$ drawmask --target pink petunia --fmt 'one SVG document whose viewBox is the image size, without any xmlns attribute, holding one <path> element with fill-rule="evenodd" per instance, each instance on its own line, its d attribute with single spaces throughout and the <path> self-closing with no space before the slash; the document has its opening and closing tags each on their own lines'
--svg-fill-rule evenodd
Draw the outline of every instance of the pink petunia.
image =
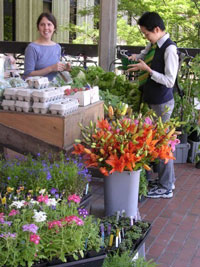
<svg viewBox="0 0 200 267">
<path fill-rule="evenodd" d="M 4 213 L 0 213 L 0 223 L 4 223 Z"/>
<path fill-rule="evenodd" d="M 48 202 L 48 195 L 42 196 L 44 195 L 41 195 L 37 197 L 37 201 L 40 202 L 44 202 L 46 205 Z"/>
<path fill-rule="evenodd" d="M 56 220 L 48 222 L 48 229 L 51 229 L 57 226 L 60 227 L 62 227 L 62 222 L 58 220 Z"/>
<path fill-rule="evenodd" d="M 78 195 L 74 194 L 72 196 L 71 194 L 68 198 L 69 201 L 74 201 L 76 203 L 80 203 L 80 197 Z"/>
<path fill-rule="evenodd" d="M 39 244 L 40 236 L 35 234 L 31 234 L 30 237 L 30 242 L 32 242 L 36 244 Z"/>
<path fill-rule="evenodd" d="M 19 211 L 14 209 L 13 210 L 12 209 L 8 215 L 9 216 L 16 216 L 14 215 L 19 214 Z"/>
</svg>

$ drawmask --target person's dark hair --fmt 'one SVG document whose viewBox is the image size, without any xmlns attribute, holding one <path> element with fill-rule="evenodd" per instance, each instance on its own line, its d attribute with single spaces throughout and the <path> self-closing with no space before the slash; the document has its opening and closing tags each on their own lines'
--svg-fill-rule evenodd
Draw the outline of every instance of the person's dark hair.
<svg viewBox="0 0 200 267">
<path fill-rule="evenodd" d="M 54 26 L 55 30 L 56 33 L 57 27 L 57 23 L 56 19 L 53 14 L 45 12 L 43 13 L 41 13 L 37 20 L 37 29 L 39 29 L 39 25 L 41 20 L 42 20 L 43 17 L 45 17 L 50 21 L 51 21 Z"/>
<path fill-rule="evenodd" d="M 165 30 L 165 26 L 163 20 L 159 15 L 158 13 L 154 12 L 145 12 L 140 18 L 138 21 L 138 25 L 145 27 L 148 31 L 153 32 L 153 30 L 157 27 L 158 27 L 163 31 Z"/>
</svg>

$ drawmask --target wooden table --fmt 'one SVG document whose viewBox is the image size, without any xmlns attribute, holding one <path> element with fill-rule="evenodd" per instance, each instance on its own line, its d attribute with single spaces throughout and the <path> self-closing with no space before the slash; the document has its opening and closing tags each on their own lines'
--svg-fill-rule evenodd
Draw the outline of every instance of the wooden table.
<svg viewBox="0 0 200 267">
<path fill-rule="evenodd" d="M 41 114 L 29 113 L 6 111 L 0 110 L 0 146 L 3 147 L 9 148 L 19 153 L 30 153 L 35 155 L 39 152 L 54 151 L 59 151 L 64 150 L 69 151 L 74 143 L 74 139 L 77 139 L 81 137 L 81 132 L 78 123 L 80 122 L 84 125 L 89 125 L 90 120 L 95 121 L 99 118 L 103 118 L 104 114 L 103 101 L 99 101 L 95 103 L 84 107 L 79 107 L 78 110 L 70 114 L 62 116 L 47 114 L 43 115 Z"/>
</svg>

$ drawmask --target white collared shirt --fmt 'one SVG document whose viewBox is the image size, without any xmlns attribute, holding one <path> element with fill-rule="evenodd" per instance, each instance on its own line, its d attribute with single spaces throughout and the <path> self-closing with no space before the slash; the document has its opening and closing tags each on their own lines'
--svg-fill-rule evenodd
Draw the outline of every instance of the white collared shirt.
<svg viewBox="0 0 200 267">
<path fill-rule="evenodd" d="M 166 49 L 164 55 L 165 66 L 164 70 L 164 74 L 158 72 L 153 70 L 152 71 L 151 79 L 158 83 L 162 84 L 169 88 L 172 88 L 174 85 L 176 78 L 178 70 L 178 64 L 179 64 L 177 51 L 177 47 L 174 45 L 169 45 Z M 137 60 L 140 59 L 144 59 L 144 57 L 147 53 L 149 50 L 151 46 L 151 43 L 149 43 L 144 50 L 143 49 L 139 55 L 137 55 Z M 163 37 L 158 40 L 157 43 L 158 47 L 160 48 L 169 37 L 169 35 L 167 32 Z"/>
</svg>

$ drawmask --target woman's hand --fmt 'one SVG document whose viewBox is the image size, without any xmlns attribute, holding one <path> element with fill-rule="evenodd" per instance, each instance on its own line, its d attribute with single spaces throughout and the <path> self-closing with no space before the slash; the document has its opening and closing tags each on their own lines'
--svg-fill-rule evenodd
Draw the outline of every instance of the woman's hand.
<svg viewBox="0 0 200 267">
<path fill-rule="evenodd" d="M 152 73 L 152 70 L 151 69 L 143 60 L 139 59 L 138 61 L 140 62 L 136 64 L 132 64 L 128 65 L 128 71 L 136 71 L 141 70 L 146 71 L 150 73 Z"/>
<path fill-rule="evenodd" d="M 69 72 L 70 70 L 71 72 L 71 64 L 70 63 L 66 63 L 65 68 L 65 70 Z"/>
<path fill-rule="evenodd" d="M 59 62 L 51 66 L 52 70 L 52 72 L 64 71 L 65 69 L 65 64 L 61 63 L 63 62 Z"/>
</svg>

